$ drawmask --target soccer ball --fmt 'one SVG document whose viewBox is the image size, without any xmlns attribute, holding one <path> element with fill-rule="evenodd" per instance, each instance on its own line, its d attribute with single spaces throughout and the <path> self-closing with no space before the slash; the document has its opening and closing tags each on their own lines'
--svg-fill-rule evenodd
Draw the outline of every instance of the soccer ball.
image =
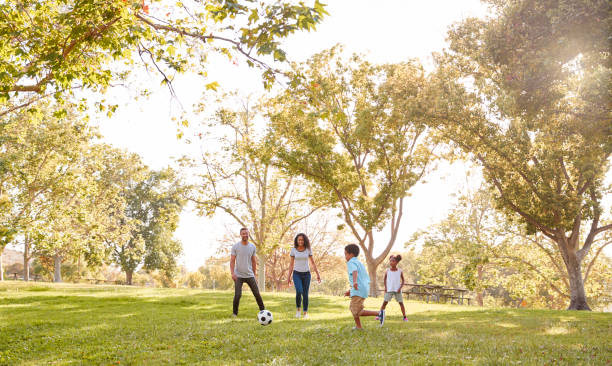
<svg viewBox="0 0 612 366">
<path fill-rule="evenodd" d="M 268 325 L 272 322 L 273 318 L 272 314 L 270 311 L 266 310 L 262 310 L 258 313 L 257 317 L 260 324 L 266 326 L 264 325 Z"/>
</svg>

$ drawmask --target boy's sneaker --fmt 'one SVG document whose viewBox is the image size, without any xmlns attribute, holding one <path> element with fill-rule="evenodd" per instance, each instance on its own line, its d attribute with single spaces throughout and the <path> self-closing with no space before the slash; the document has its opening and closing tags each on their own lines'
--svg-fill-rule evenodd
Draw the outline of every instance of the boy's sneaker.
<svg viewBox="0 0 612 366">
<path fill-rule="evenodd" d="M 357 328 L 355 325 L 353 328 L 352 326 L 352 331 L 363 331 L 363 328 Z"/>
<path fill-rule="evenodd" d="M 384 325 L 385 319 L 385 310 L 381 310 L 379 314 L 380 327 L 382 327 Z"/>
</svg>

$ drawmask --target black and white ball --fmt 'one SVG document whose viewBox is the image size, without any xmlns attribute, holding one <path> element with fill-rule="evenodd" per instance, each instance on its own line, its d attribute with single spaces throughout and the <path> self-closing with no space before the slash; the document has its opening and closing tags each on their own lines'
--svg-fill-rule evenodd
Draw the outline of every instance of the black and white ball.
<svg viewBox="0 0 612 366">
<path fill-rule="evenodd" d="M 266 326 L 264 325 L 268 325 L 272 322 L 273 318 L 272 314 L 270 311 L 266 310 L 262 310 L 258 313 L 257 317 L 260 324 Z"/>
</svg>

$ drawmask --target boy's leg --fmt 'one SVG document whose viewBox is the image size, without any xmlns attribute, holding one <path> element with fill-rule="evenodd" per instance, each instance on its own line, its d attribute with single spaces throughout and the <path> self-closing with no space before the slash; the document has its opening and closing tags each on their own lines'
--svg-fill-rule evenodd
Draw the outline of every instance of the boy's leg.
<svg viewBox="0 0 612 366">
<path fill-rule="evenodd" d="M 294 288 L 295 286 L 296 294 L 296 308 L 299 309 L 302 307 L 302 303 L 303 285 L 301 276 L 295 271 L 294 271 L 292 277 L 293 275 Z"/>
<path fill-rule="evenodd" d="M 309 298 L 309 288 L 311 280 L 311 274 L 310 272 L 306 272 L 302 277 L 303 293 L 303 311 L 305 314 L 308 310 Z"/>
<path fill-rule="evenodd" d="M 233 314 L 236 315 L 238 314 L 239 303 L 240 301 L 242 290 L 243 279 L 239 277 L 238 277 L 235 282 L 235 292 L 233 302 Z"/>
<path fill-rule="evenodd" d="M 247 282 L 254 296 L 259 307 L 259 310 L 263 310 L 265 309 L 264 304 L 259 291 L 256 281 L 254 277 L 249 278 L 244 279 L 246 283 Z"/>
</svg>

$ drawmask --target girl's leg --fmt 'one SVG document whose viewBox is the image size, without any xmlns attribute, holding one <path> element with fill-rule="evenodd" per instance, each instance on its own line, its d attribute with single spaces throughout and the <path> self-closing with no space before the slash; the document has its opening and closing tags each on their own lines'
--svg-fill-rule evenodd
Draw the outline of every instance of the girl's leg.
<svg viewBox="0 0 612 366">
<path fill-rule="evenodd" d="M 302 303 L 303 285 L 302 280 L 298 273 L 295 270 L 293 273 L 293 279 L 294 285 L 296 292 L 296 308 L 297 308 L 299 312 L 300 307 L 301 309 Z"/>
<path fill-rule="evenodd" d="M 402 302 L 399 303 L 403 317 L 406 318 L 404 303 Z"/>
<path fill-rule="evenodd" d="M 311 274 L 310 272 L 306 272 L 306 273 L 302 275 L 302 279 L 303 299 L 303 310 L 304 314 L 306 314 L 308 310 L 309 300 L 309 288 L 311 280 Z"/>
<path fill-rule="evenodd" d="M 383 301 L 381 308 L 381 310 L 387 309 L 386 308 L 386 307 L 388 303 L 388 301 Z"/>
</svg>

